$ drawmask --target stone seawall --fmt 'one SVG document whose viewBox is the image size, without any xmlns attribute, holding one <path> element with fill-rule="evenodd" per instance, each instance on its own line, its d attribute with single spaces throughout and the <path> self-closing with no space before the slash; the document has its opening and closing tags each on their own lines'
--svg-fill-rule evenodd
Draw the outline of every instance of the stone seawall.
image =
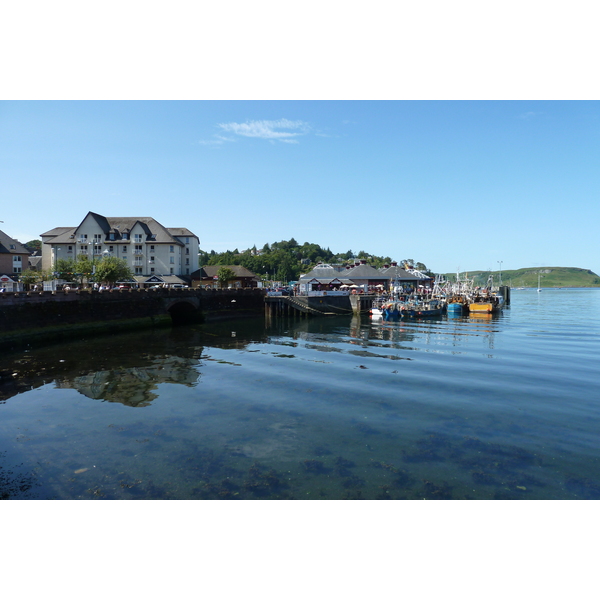
<svg viewBox="0 0 600 600">
<path fill-rule="evenodd" d="M 155 289 L 151 290 L 127 290 L 107 292 L 84 291 L 78 292 L 5 293 L 0 296 L 0 341 L 5 347 L 28 341 L 58 339 L 96 332 L 126 331 L 135 328 L 174 324 L 178 325 L 223 319 L 262 315 L 264 310 L 264 294 L 259 290 L 198 290 L 194 289 L 172 290 Z"/>
</svg>

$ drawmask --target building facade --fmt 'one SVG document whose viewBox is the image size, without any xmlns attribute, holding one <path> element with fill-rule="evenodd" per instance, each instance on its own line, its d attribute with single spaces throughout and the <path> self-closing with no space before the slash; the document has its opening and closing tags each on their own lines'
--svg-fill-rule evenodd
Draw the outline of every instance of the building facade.
<svg viewBox="0 0 600 600">
<path fill-rule="evenodd" d="M 31 253 L 23 244 L 0 231 L 0 275 L 11 278 L 18 277 L 21 273 L 29 268 L 28 260 Z"/>
<path fill-rule="evenodd" d="M 214 265 L 202 267 L 191 274 L 192 287 L 214 288 L 215 289 L 219 288 L 219 284 L 217 275 L 220 268 L 224 267 L 229 269 L 234 273 L 234 277 L 228 282 L 227 287 L 238 288 L 256 288 L 260 279 L 252 272 L 246 268 L 240 265 Z"/>
<path fill-rule="evenodd" d="M 89 212 L 78 227 L 58 227 L 42 234 L 42 269 L 53 270 L 60 259 L 77 259 L 83 255 L 93 262 L 105 256 L 113 256 L 125 260 L 134 275 L 147 277 L 176 275 L 188 278 L 198 267 L 199 238 L 185 227 L 170 228 L 164 227 L 154 219 L 149 217 L 105 217 L 96 213 Z"/>
</svg>

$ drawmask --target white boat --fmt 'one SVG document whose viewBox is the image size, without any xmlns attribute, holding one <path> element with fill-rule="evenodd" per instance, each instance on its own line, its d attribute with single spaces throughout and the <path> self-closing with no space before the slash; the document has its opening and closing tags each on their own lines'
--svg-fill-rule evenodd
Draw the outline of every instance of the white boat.
<svg viewBox="0 0 600 600">
<path fill-rule="evenodd" d="M 537 291 L 538 293 L 542 291 L 541 286 L 541 281 L 540 283 L 541 278 L 541 274 L 539 272 L 538 275 L 538 287 Z"/>
</svg>

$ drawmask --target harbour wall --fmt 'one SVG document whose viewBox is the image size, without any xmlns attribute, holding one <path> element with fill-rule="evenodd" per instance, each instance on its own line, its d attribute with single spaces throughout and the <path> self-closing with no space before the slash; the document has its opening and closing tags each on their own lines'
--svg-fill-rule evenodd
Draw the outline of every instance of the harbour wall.
<svg viewBox="0 0 600 600">
<path fill-rule="evenodd" d="M 0 294 L 0 342 L 4 348 L 38 340 L 43 341 L 67 338 L 97 332 L 111 333 L 152 326 L 189 324 L 202 322 L 262 315 L 264 310 L 264 291 L 252 289 L 244 290 L 157 289 L 133 290 L 46 292 L 10 293 Z"/>
</svg>

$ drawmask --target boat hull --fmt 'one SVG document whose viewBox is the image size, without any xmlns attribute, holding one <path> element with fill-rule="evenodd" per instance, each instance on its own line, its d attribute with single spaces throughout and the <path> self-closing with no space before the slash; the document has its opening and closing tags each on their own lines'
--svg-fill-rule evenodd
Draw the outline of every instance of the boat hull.
<svg viewBox="0 0 600 600">
<path fill-rule="evenodd" d="M 449 303 L 447 306 L 447 310 L 448 314 L 455 315 L 462 315 L 464 311 L 465 307 L 462 303 L 455 302 L 453 303 Z"/>
</svg>

